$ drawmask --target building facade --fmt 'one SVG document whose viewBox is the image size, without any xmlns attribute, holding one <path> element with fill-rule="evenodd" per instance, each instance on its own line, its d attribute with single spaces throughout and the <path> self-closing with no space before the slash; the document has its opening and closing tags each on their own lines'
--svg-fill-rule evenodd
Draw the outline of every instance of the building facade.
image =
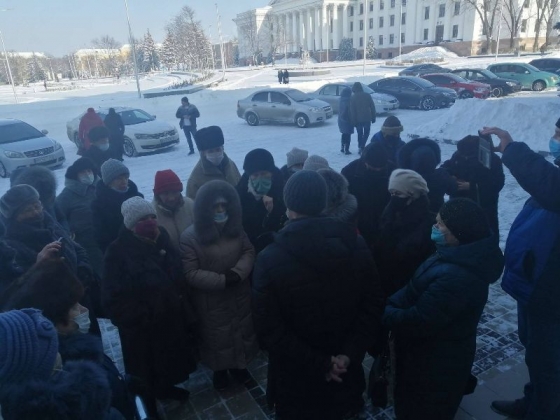
<svg viewBox="0 0 560 420">
<path fill-rule="evenodd" d="M 278 54 L 296 54 L 308 50 L 318 61 L 335 56 L 343 38 L 350 38 L 357 58 L 363 57 L 368 41 L 372 42 L 381 58 L 389 58 L 398 55 L 399 49 L 405 53 L 426 45 L 440 44 L 460 55 L 472 55 L 487 52 L 486 38 L 483 33 L 483 24 L 476 11 L 463 0 L 272 0 L 267 7 L 256 9 L 239 14 L 235 20 L 238 31 L 240 58 L 250 57 L 260 50 L 263 55 Z M 520 48 L 532 44 L 535 35 L 534 26 L 535 6 L 528 0 L 519 0 L 523 18 L 518 37 Z M 500 51 L 509 49 L 510 33 L 504 17 L 500 33 Z M 500 10 L 496 14 L 496 22 L 499 22 Z"/>
</svg>

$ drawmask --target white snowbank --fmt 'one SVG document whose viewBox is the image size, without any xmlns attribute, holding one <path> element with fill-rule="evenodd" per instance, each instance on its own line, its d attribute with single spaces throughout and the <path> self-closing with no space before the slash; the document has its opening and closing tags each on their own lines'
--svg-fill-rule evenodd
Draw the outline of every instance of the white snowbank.
<svg viewBox="0 0 560 420">
<path fill-rule="evenodd" d="M 442 47 L 438 46 L 436 47 L 423 47 L 406 54 L 402 54 L 402 55 L 395 58 L 392 60 L 427 60 L 442 59 L 444 60 L 457 58 L 458 55 Z"/>
</svg>

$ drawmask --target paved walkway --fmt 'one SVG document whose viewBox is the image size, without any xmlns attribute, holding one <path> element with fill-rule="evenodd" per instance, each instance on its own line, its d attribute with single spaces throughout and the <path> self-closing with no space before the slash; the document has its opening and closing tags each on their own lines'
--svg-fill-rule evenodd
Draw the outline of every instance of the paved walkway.
<svg viewBox="0 0 560 420">
<path fill-rule="evenodd" d="M 497 399 L 512 399 L 520 397 L 528 376 L 523 359 L 523 349 L 517 338 L 517 319 L 515 302 L 503 292 L 497 283 L 490 287 L 489 300 L 479 325 L 477 339 L 477 351 L 473 371 L 480 381 L 474 394 L 464 397 L 459 411 L 455 420 L 482 420 L 505 419 L 490 409 L 491 401 Z M 216 392 L 212 386 L 212 372 L 201 365 L 184 385 L 192 394 L 187 404 L 164 403 L 161 407 L 169 420 L 259 420 L 274 419 L 274 414 L 267 408 L 265 395 L 267 371 L 267 360 L 265 354 L 261 354 L 248 366 L 254 380 L 245 386 L 236 383 L 224 392 Z M 124 369 L 118 331 L 107 321 L 102 323 L 103 339 L 106 353 L 115 361 L 120 370 Z M 392 409 L 380 410 L 368 404 L 360 418 L 370 420 L 388 420 L 394 418 Z M 369 355 L 363 363 L 368 373 L 373 360 Z"/>
</svg>

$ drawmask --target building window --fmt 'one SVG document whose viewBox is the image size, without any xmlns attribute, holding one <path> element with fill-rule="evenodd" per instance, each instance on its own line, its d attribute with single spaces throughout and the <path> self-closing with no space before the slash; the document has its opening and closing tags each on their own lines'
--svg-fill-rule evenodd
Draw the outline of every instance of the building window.
<svg viewBox="0 0 560 420">
<path fill-rule="evenodd" d="M 374 9 L 374 4 L 372 0 L 369 4 L 369 10 L 371 13 Z"/>
<path fill-rule="evenodd" d="M 521 22 L 521 26 L 520 31 L 521 32 L 523 33 L 526 32 L 527 26 L 527 19 L 523 19 Z"/>
<path fill-rule="evenodd" d="M 402 0 L 402 6 L 405 7 L 407 3 L 407 0 Z"/>
<path fill-rule="evenodd" d="M 458 25 L 453 25 L 452 30 L 452 38 L 458 38 L 458 27 L 459 29 Z"/>
<path fill-rule="evenodd" d="M 373 29 L 374 25 L 374 20 L 373 18 L 369 18 L 369 29 Z"/>
<path fill-rule="evenodd" d="M 401 20 L 401 24 L 404 25 L 406 24 L 406 13 L 402 13 Z"/>
<path fill-rule="evenodd" d="M 427 20 L 429 19 L 430 11 L 430 7 L 428 6 L 426 7 L 425 8 L 424 15 L 424 19 Z"/>
<path fill-rule="evenodd" d="M 394 34 L 390 34 L 389 37 L 389 44 L 394 44 Z"/>
<path fill-rule="evenodd" d="M 388 58 L 393 58 L 393 53 L 391 52 L 388 53 Z"/>
<path fill-rule="evenodd" d="M 444 4 L 440 4 L 439 7 L 439 17 L 441 18 L 445 17 L 445 13 L 446 5 Z"/>
<path fill-rule="evenodd" d="M 384 0 L 380 0 L 379 5 L 380 10 L 384 10 Z"/>
<path fill-rule="evenodd" d="M 360 20 L 359 25 L 360 30 L 361 32 L 364 28 L 364 21 L 362 20 Z"/>
<path fill-rule="evenodd" d="M 378 45 L 383 45 L 383 35 L 381 35 L 380 34 L 379 39 Z"/>
<path fill-rule="evenodd" d="M 353 32 L 354 27 L 353 26 L 353 22 L 350 22 L 350 32 Z"/>
<path fill-rule="evenodd" d="M 395 15 L 390 15 L 390 26 L 394 26 L 395 24 Z"/>
<path fill-rule="evenodd" d="M 359 9 L 359 13 L 361 16 L 364 12 L 364 5 L 362 4 L 360 4 Z"/>
<path fill-rule="evenodd" d="M 425 41 L 428 40 L 428 29 L 424 29 L 423 36 L 423 38 Z"/>
<path fill-rule="evenodd" d="M 352 5 L 349 9 L 349 16 L 353 16 L 354 14 L 354 8 Z"/>
<path fill-rule="evenodd" d="M 395 8 L 395 0 L 391 0 L 391 4 L 390 2 L 391 8 Z"/>
<path fill-rule="evenodd" d="M 460 14 L 460 10 L 461 6 L 460 2 L 455 2 L 454 5 L 454 15 L 456 16 Z"/>
<path fill-rule="evenodd" d="M 363 47 L 363 37 L 360 37 L 359 42 L 359 46 L 362 47 Z"/>
<path fill-rule="evenodd" d="M 401 33 L 401 44 L 404 44 L 405 42 L 405 33 Z"/>
<path fill-rule="evenodd" d="M 383 17 L 379 17 L 379 28 L 383 28 L 384 24 L 384 19 Z"/>
</svg>

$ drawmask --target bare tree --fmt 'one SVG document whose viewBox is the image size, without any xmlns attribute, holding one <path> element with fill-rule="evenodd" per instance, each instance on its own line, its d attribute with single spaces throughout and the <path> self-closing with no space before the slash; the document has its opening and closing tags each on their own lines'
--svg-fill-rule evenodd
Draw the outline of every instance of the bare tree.
<svg viewBox="0 0 560 420">
<path fill-rule="evenodd" d="M 549 0 L 547 8 L 544 14 L 543 19 L 546 25 L 545 45 L 550 45 L 550 37 L 554 29 L 555 23 L 556 18 L 559 10 L 560 10 L 560 4 L 559 0 Z"/>
<path fill-rule="evenodd" d="M 248 53 L 252 59 L 252 64 L 258 64 L 260 55 L 262 57 L 262 35 L 259 30 L 255 16 L 252 12 L 248 12 L 237 18 L 236 21 L 240 39 L 244 45 L 245 53 Z"/>
<path fill-rule="evenodd" d="M 268 13 L 265 17 L 261 31 L 261 36 L 263 47 L 267 44 L 270 46 L 270 51 L 269 55 L 273 58 L 275 54 L 281 53 L 285 53 L 289 44 L 292 42 L 288 35 L 286 27 L 285 21 L 281 19 L 276 20 L 272 14 Z M 267 37 L 269 38 L 269 42 L 263 42 Z"/>
<path fill-rule="evenodd" d="M 104 35 L 99 38 L 92 39 L 92 45 L 101 52 L 98 64 L 103 74 L 108 75 L 113 74 L 119 66 L 120 49 L 122 44 L 109 35 Z"/>
<path fill-rule="evenodd" d="M 492 39 L 496 25 L 500 18 L 499 7 L 500 9 L 500 0 L 462 0 L 462 3 L 468 8 L 474 9 L 482 23 L 483 29 L 483 34 L 486 39 L 486 48 L 488 52 L 492 51 Z"/>
<path fill-rule="evenodd" d="M 504 14 L 504 20 L 509 31 L 510 35 L 510 48 L 514 49 L 518 49 L 519 45 L 519 33 L 521 25 L 524 6 L 525 2 L 527 2 L 530 0 L 504 0 L 505 11 Z"/>
</svg>

